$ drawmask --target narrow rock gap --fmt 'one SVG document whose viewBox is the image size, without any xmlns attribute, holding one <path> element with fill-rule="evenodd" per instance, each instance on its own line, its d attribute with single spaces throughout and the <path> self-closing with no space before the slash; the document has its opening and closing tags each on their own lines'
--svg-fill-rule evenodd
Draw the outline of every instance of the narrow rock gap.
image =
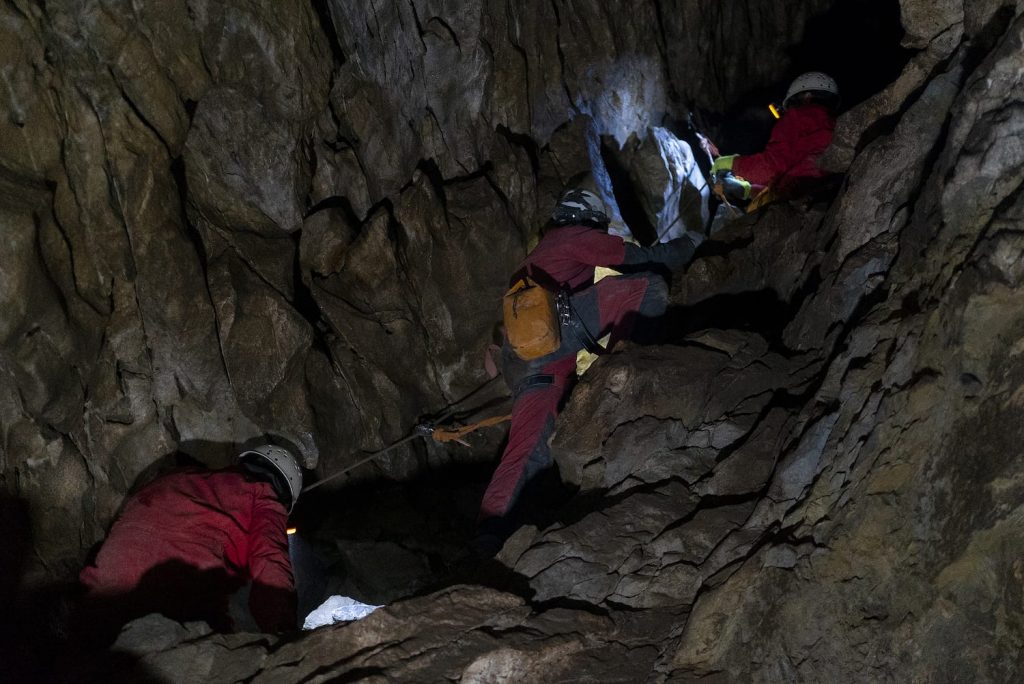
<svg viewBox="0 0 1024 684">
<path fill-rule="evenodd" d="M 540 148 L 534 139 L 530 136 L 525 134 L 515 133 L 506 126 L 499 124 L 495 130 L 513 145 L 522 148 L 527 155 L 530 163 L 534 178 L 538 178 L 540 167 Z"/>
<path fill-rule="evenodd" d="M 422 47 L 426 50 L 425 33 L 418 11 L 413 0 L 409 0 L 408 5 L 412 13 L 413 20 L 416 27 L 416 31 Z"/>
<path fill-rule="evenodd" d="M 203 275 L 204 282 L 208 281 L 207 269 L 208 265 L 208 256 L 205 245 L 199 232 L 189 217 L 188 206 L 188 184 L 184 156 L 179 156 L 172 160 L 170 166 L 170 174 L 177 188 L 177 194 L 179 214 L 185 235 L 194 246 Z M 212 301 L 208 288 L 206 290 Z"/>
<path fill-rule="evenodd" d="M 657 230 L 648 217 L 640 196 L 628 171 L 621 163 L 611 146 L 617 146 L 615 139 L 609 136 L 602 136 L 600 148 L 600 155 L 610 178 L 613 194 L 621 215 L 633 236 L 643 245 L 651 245 L 658 241 Z"/>
<path fill-rule="evenodd" d="M 774 348 L 780 347 L 786 355 L 793 353 L 782 345 L 782 334 L 796 310 L 793 304 L 782 301 L 774 290 L 764 289 L 749 292 L 717 294 L 694 305 L 685 306 L 671 305 L 665 317 L 664 329 L 671 332 L 666 342 L 680 343 L 695 332 L 706 329 L 739 330 L 758 333 Z"/>
<path fill-rule="evenodd" d="M 296 515 L 296 526 L 324 561 L 327 584 L 324 595 L 340 594 L 373 604 L 388 603 L 447 585 L 474 563 L 466 542 L 472 535 L 477 507 L 492 466 L 487 462 L 437 465 L 406 481 L 395 481 L 385 476 L 370 475 L 377 466 L 367 465 L 356 483 L 327 487 L 311 492 Z"/>
<path fill-rule="evenodd" d="M 771 83 L 751 83 L 737 102 L 724 113 L 699 112 L 720 149 L 732 153 L 749 154 L 763 149 L 774 121 L 767 108 L 767 102 L 782 105 L 781 95 L 795 76 L 808 71 L 823 71 L 837 80 L 842 96 L 842 110 L 846 111 L 879 92 L 897 78 L 916 51 L 900 46 L 904 31 L 900 19 L 900 3 L 896 0 L 837 0 L 825 12 L 808 20 L 801 41 L 789 50 L 788 66 L 781 80 Z M 870 140 L 885 131 L 885 124 L 876 123 L 880 130 L 871 134 Z"/>
<path fill-rule="evenodd" d="M 330 346 L 326 338 L 326 334 L 330 329 L 323 317 L 322 313 L 308 284 L 302 266 L 300 252 L 301 230 L 297 230 L 289 236 L 294 245 L 294 256 L 292 277 L 293 295 L 291 302 L 292 308 L 308 323 L 312 336 L 314 349 L 331 358 Z"/>
<path fill-rule="evenodd" d="M 123 100 L 144 127 L 148 129 L 166 150 L 170 153 L 171 149 L 164 137 L 156 127 L 144 114 L 127 92 L 112 68 L 108 68 L 108 73 L 110 77 L 117 85 Z"/>
<path fill-rule="evenodd" d="M 440 25 L 444 33 L 449 36 L 453 43 L 458 48 L 461 53 L 462 47 L 457 35 L 450 25 L 440 16 L 434 16 L 427 20 L 427 25 L 436 24 Z"/>
<path fill-rule="evenodd" d="M 334 19 L 331 15 L 331 4 L 330 0 L 312 0 L 313 11 L 315 12 L 317 21 L 327 39 L 328 44 L 331 48 L 331 54 L 334 58 L 334 65 L 335 69 L 344 65 L 346 60 L 344 51 L 341 47 L 341 42 L 338 38 L 338 32 L 334 27 Z"/>
<path fill-rule="evenodd" d="M 560 67 L 559 74 L 559 79 L 565 95 L 568 106 L 575 110 L 579 108 L 573 97 L 566 79 L 567 69 L 566 59 L 561 40 L 562 22 L 557 2 L 552 0 L 551 5 L 555 18 L 554 39 Z"/>
<path fill-rule="evenodd" d="M 333 195 L 322 200 L 308 209 L 303 218 L 308 218 L 319 212 L 329 209 L 340 209 L 350 227 L 357 228 L 362 225 L 363 221 L 357 215 L 349 199 L 345 197 L 337 195 Z"/>
</svg>

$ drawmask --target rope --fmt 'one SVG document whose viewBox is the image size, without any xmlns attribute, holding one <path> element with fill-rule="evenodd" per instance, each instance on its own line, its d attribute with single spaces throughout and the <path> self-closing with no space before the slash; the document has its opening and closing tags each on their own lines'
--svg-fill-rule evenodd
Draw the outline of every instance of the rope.
<svg viewBox="0 0 1024 684">
<path fill-rule="evenodd" d="M 428 423 L 421 423 L 414 428 L 412 433 L 388 446 L 371 454 L 339 471 L 303 488 L 300 493 L 306 493 L 351 471 L 356 468 L 381 456 L 419 437 L 433 436 L 436 441 L 443 442 L 459 440 L 463 436 L 480 428 L 498 424 L 511 418 L 510 415 L 489 418 L 461 428 L 451 429 L 439 428 L 432 426 L 436 423 L 445 421 L 452 417 L 455 412 L 455 407 L 471 398 L 500 376 L 489 379 L 470 392 L 454 402 L 448 405 L 436 419 Z"/>
<path fill-rule="evenodd" d="M 459 428 L 435 428 L 431 434 L 434 439 L 441 443 L 452 441 L 459 441 L 463 437 L 482 428 L 500 424 L 511 419 L 511 414 L 506 415 L 492 416 Z"/>
<path fill-rule="evenodd" d="M 422 437 L 429 433 L 417 431 L 382 449 L 369 455 L 357 462 L 331 475 L 303 488 L 300 492 L 305 493 L 314 489 L 343 475 L 359 466 L 364 464 L 398 447 L 419 437 Z"/>
</svg>

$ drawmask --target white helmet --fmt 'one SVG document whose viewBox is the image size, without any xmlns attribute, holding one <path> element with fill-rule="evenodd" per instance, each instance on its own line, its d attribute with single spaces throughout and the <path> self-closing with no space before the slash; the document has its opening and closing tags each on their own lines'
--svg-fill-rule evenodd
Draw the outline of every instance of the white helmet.
<svg viewBox="0 0 1024 684">
<path fill-rule="evenodd" d="M 585 189 L 575 188 L 565 192 L 556 204 L 551 216 L 553 222 L 562 225 L 590 222 L 606 224 L 610 221 L 603 202 L 596 194 Z"/>
<path fill-rule="evenodd" d="M 283 477 L 290 494 L 290 501 L 285 503 L 290 513 L 302 489 L 302 470 L 297 460 L 290 451 L 282 447 L 269 444 L 265 444 L 240 453 L 237 460 L 243 464 L 247 462 L 252 463 L 258 467 L 262 465 L 268 465 Z"/>
<path fill-rule="evenodd" d="M 786 106 L 791 98 L 801 93 L 812 91 L 818 92 L 827 93 L 839 99 L 839 90 L 836 82 L 833 78 L 822 72 L 808 72 L 799 76 L 790 84 L 783 102 L 783 106 Z"/>
</svg>

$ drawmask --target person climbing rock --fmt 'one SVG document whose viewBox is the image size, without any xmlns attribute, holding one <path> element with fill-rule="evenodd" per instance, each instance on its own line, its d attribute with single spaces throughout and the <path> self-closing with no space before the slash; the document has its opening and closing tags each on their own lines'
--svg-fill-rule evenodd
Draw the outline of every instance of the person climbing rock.
<svg viewBox="0 0 1024 684">
<path fill-rule="evenodd" d="M 514 526 L 510 513 L 526 483 L 551 465 L 549 446 L 556 418 L 575 377 L 577 354 L 583 348 L 603 354 L 621 340 L 630 339 L 641 343 L 655 341 L 658 330 L 658 318 L 664 314 L 668 304 L 668 286 L 664 276 L 680 270 L 690 262 L 702 238 L 693 233 L 650 247 L 635 246 L 607 233 L 609 217 L 600 198 L 585 189 L 567 190 L 555 206 L 548 229 L 511 278 L 512 288 L 506 296 L 505 337 L 502 349 L 502 373 L 514 397 L 508 442 L 482 499 L 474 548 L 482 557 L 495 554 Z M 510 317 L 526 311 L 524 299 L 509 299 L 530 292 L 554 300 L 552 322 L 545 326 L 538 346 L 535 338 L 524 341 Z M 594 282 L 595 267 L 613 267 L 624 274 Z M 610 334 L 606 348 L 595 341 Z M 531 336 L 539 328 L 528 321 Z"/>
<path fill-rule="evenodd" d="M 85 593 L 81 608 L 82 626 L 99 642 L 113 637 L 124 622 L 155 611 L 180 621 L 204 620 L 217 631 L 232 631 L 234 625 L 229 613 L 229 598 L 250 582 L 249 609 L 256 623 L 264 632 L 279 632 L 297 628 L 295 587 L 289 554 L 286 520 L 302 488 L 302 470 L 290 450 L 268 443 L 240 453 L 236 467 L 215 471 L 192 467 L 160 476 L 128 498 L 94 560 L 79 573 Z"/>
<path fill-rule="evenodd" d="M 789 86 L 783 105 L 783 113 L 771 132 L 769 142 L 763 151 L 755 154 L 719 156 L 714 160 L 711 170 L 712 175 L 717 178 L 727 199 L 734 201 L 753 199 L 759 204 L 770 199 L 792 197 L 801 193 L 814 181 L 827 175 L 815 162 L 832 141 L 839 103 L 839 90 L 835 80 L 822 72 L 808 72 L 797 77 Z"/>
</svg>

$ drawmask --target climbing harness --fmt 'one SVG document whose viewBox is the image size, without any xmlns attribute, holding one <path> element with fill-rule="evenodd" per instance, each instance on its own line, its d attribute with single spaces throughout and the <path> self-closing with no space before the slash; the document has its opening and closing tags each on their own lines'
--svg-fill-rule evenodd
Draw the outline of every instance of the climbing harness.
<svg viewBox="0 0 1024 684">
<path fill-rule="evenodd" d="M 431 437 L 439 443 L 455 441 L 466 446 L 471 446 L 462 438 L 479 429 L 500 424 L 511 419 L 511 414 L 488 417 L 461 427 L 445 427 L 441 425 L 453 417 L 456 407 L 489 385 L 495 378 L 490 378 L 475 389 L 445 409 L 437 419 L 419 422 L 409 434 L 384 448 L 369 454 L 362 459 L 302 489 L 303 494 L 342 476 L 358 467 L 421 437 Z"/>
<path fill-rule="evenodd" d="M 580 346 L 591 353 L 599 353 L 605 350 L 594 337 L 573 305 L 569 293 L 563 290 L 557 296 L 557 306 L 561 322 L 565 328 L 571 332 Z"/>
</svg>

